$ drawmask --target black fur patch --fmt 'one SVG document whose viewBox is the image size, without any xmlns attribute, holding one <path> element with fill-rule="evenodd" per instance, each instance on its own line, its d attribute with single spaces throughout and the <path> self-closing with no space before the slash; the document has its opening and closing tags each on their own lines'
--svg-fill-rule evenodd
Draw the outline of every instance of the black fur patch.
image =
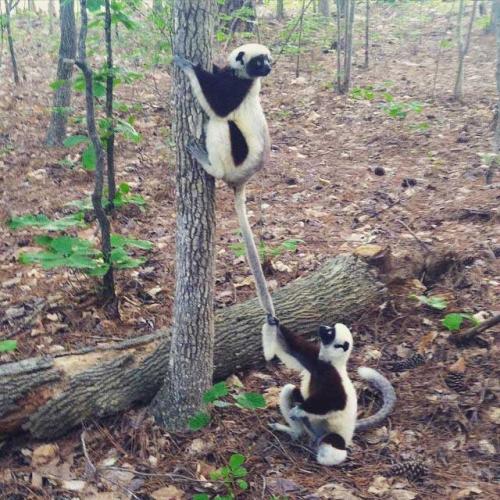
<svg viewBox="0 0 500 500">
<path fill-rule="evenodd" d="M 236 109 L 243 101 L 247 95 L 253 83 L 253 79 L 246 79 L 238 78 L 230 68 L 220 69 L 214 65 L 214 73 L 210 73 L 204 70 L 198 65 L 194 69 L 204 95 L 207 101 L 217 115 L 223 118 Z"/>
<path fill-rule="evenodd" d="M 287 328 L 280 324 L 279 327 L 278 338 L 284 350 L 296 359 L 304 368 L 310 372 L 315 370 L 319 353 L 319 347 L 316 343 L 312 343 L 296 335 L 293 335 Z"/>
<path fill-rule="evenodd" d="M 295 403 L 303 403 L 304 401 L 304 399 L 301 393 L 299 388 L 295 387 L 291 394 L 291 399 L 292 405 L 293 407 Z"/>
<path fill-rule="evenodd" d="M 317 359 L 315 369 L 311 371 L 311 378 L 309 388 L 309 396 L 301 406 L 302 409 L 309 413 L 320 415 L 324 415 L 332 411 L 339 411 L 345 408 L 347 400 L 347 396 L 343 386 L 341 378 L 338 372 L 333 366 L 326 362 Z"/>
<path fill-rule="evenodd" d="M 244 52 L 242 51 L 240 51 L 237 56 L 236 59 L 236 61 L 240 61 L 243 66 L 244 63 L 244 58 L 243 60 L 244 54 Z"/>
<path fill-rule="evenodd" d="M 251 77 L 261 77 L 266 76 L 270 73 L 271 69 L 271 65 L 270 65 L 268 56 L 263 54 L 253 58 L 247 63 L 246 68 L 247 74 Z"/>
<path fill-rule="evenodd" d="M 346 448 L 345 440 L 338 434 L 334 433 L 330 433 L 323 438 L 322 437 L 321 444 L 329 444 L 335 448 L 342 450 L 345 450 Z"/>
<path fill-rule="evenodd" d="M 233 160 L 235 165 L 238 166 L 242 164 L 248 155 L 249 149 L 246 141 L 241 131 L 238 127 L 235 122 L 230 120 L 228 122 L 230 135 L 231 151 Z"/>
</svg>

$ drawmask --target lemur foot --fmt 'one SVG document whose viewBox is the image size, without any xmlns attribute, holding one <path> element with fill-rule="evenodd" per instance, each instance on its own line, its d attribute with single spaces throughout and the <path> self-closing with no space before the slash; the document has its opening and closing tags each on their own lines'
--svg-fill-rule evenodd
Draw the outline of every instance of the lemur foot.
<svg viewBox="0 0 500 500">
<path fill-rule="evenodd" d="M 199 143 L 194 140 L 190 140 L 187 145 L 187 149 L 192 156 L 200 163 L 205 164 L 209 164 L 208 154 L 205 148 Z"/>
<path fill-rule="evenodd" d="M 271 314 L 269 312 L 267 315 L 267 323 L 271 326 L 279 326 L 279 320 Z"/>
<path fill-rule="evenodd" d="M 189 61 L 183 57 L 178 55 L 174 55 L 172 62 L 176 65 L 182 70 L 186 70 L 192 68 L 193 68 L 194 65 Z"/>
<path fill-rule="evenodd" d="M 286 425 L 278 423 L 269 423 L 268 425 L 271 429 L 288 434 L 293 440 L 297 440 L 301 436 L 301 432 L 299 431 L 294 430 Z"/>
<path fill-rule="evenodd" d="M 300 420 L 308 415 L 307 414 L 303 409 L 302 409 L 298 406 L 296 406 L 291 409 L 289 413 L 289 417 L 293 420 Z"/>
</svg>

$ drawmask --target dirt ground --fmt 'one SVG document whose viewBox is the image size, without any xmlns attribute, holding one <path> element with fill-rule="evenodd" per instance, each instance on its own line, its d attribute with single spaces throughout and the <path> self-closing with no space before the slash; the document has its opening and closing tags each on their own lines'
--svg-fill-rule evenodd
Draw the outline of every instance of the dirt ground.
<svg viewBox="0 0 500 500">
<path fill-rule="evenodd" d="M 456 47 L 443 48 L 442 40 L 452 39 L 456 25 L 447 8 L 429 6 L 425 9 L 374 7 L 370 69 L 362 69 L 363 46 L 357 42 L 353 71 L 354 88 L 374 87 L 375 100 L 336 95 L 331 88 L 336 55 L 327 49 L 325 29 L 307 36 L 297 78 L 294 55 L 279 55 L 275 44 L 279 25 L 270 20 L 261 27 L 262 40 L 273 48 L 277 66 L 263 84 L 262 101 L 268 118 L 273 144 L 270 164 L 249 186 L 249 208 L 256 235 L 272 247 L 292 238 L 303 240 L 296 252 L 284 252 L 273 259 L 272 286 L 279 287 L 318 268 L 327 258 L 368 243 L 390 248 L 394 257 L 405 257 L 409 265 L 446 255 L 449 270 L 432 277 L 404 275 L 386 303 L 352 322 L 356 346 L 349 366 L 378 366 L 393 382 L 399 399 L 394 413 L 384 427 L 356 436 L 347 461 L 335 469 L 317 466 L 305 442 L 295 443 L 267 428 L 267 422 L 280 420 L 275 401 L 280 387 L 296 376 L 281 367 L 241 374 L 230 382 L 266 395 L 268 408 L 254 412 L 233 407 L 215 409 L 211 426 L 194 434 L 174 437 L 160 430 L 142 408 L 103 422 L 86 423 L 83 452 L 80 428 L 40 452 L 40 443 L 20 439 L 0 444 L 0 498 L 179 498 L 201 492 L 224 494 L 224 488 L 208 479 L 210 470 L 226 464 L 232 452 L 245 454 L 250 489 L 237 498 L 293 498 L 498 499 L 498 472 L 498 349 L 493 342 L 495 328 L 481 335 L 482 341 L 457 349 L 440 321 L 450 311 L 498 315 L 500 284 L 498 261 L 500 251 L 498 174 L 492 185 L 485 185 L 486 166 L 480 154 L 491 151 L 493 110 L 496 98 L 494 76 L 495 38 L 476 27 L 465 69 L 464 102 L 451 99 L 456 67 Z M 149 202 L 144 212 L 130 205 L 116 212 L 112 222 L 114 231 L 155 243 L 145 267 L 117 273 L 120 319 L 110 319 L 98 302 L 95 281 L 73 272 L 21 266 L 16 257 L 33 246 L 33 230 L 10 231 L 4 222 L 12 215 L 41 212 L 53 217 L 68 213 L 66 203 L 91 193 L 93 176 L 77 167 L 70 169 L 59 162 L 66 157 L 78 163 L 76 150 L 44 148 L 57 44 L 40 27 L 26 33 L 20 25 L 17 33 L 25 33 L 17 48 L 23 81 L 17 89 L 10 82 L 10 69 L 5 57 L 0 72 L 0 326 L 2 337 L 18 340 L 16 352 L 0 355 L 0 363 L 67 350 L 154 331 L 170 324 L 173 300 L 175 225 L 174 155 L 170 138 L 170 80 L 167 67 L 148 68 L 146 78 L 117 90 L 121 102 L 142 104 L 135 125 L 144 138 L 138 145 L 119 139 L 116 152 L 118 180 L 127 182 Z M 221 184 L 217 192 L 217 248 L 216 307 L 224 307 L 254 296 L 247 264 L 228 247 L 238 239 L 231 192 Z M 422 112 L 410 112 L 405 120 L 393 119 L 382 110 L 384 92 L 390 92 L 397 103 L 421 102 Z M 410 293 L 443 296 L 449 304 L 445 312 L 431 310 L 409 298 Z M 421 352 L 425 364 L 400 372 L 390 372 L 391 363 L 407 359 Z M 390 468 L 410 462 L 418 463 L 416 478 Z M 360 387 L 360 406 L 368 407 L 377 397 Z M 94 226 L 72 233 L 98 240 Z M 462 386 L 450 384 L 450 373 L 458 374 Z M 82 124 L 72 122 L 71 133 L 82 132 Z M 73 103 L 81 112 L 82 100 L 79 95 Z"/>
</svg>

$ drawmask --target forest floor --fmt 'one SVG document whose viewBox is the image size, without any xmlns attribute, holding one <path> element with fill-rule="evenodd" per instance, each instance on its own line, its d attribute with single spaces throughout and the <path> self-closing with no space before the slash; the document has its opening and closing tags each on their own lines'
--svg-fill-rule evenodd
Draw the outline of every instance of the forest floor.
<svg viewBox="0 0 500 500">
<path fill-rule="evenodd" d="M 297 79 L 295 56 L 274 54 L 277 66 L 263 84 L 262 99 L 269 123 L 273 146 L 270 164 L 249 186 L 249 211 L 258 237 L 271 249 L 290 239 L 302 239 L 295 252 L 283 251 L 273 258 L 272 286 L 279 287 L 318 268 L 328 257 L 373 243 L 407 259 L 409 270 L 416 263 L 445 256 L 447 271 L 430 278 L 402 270 L 403 278 L 388 302 L 350 325 L 355 333 L 355 349 L 350 366 L 379 365 L 395 385 L 399 403 L 385 427 L 356 436 L 347 461 L 335 469 L 318 466 L 305 446 L 271 432 L 266 423 L 280 419 L 276 403 L 279 387 L 296 376 L 281 368 L 237 374 L 245 389 L 266 394 L 268 408 L 254 412 L 233 407 L 216 409 L 211 426 L 195 434 L 174 437 L 161 431 L 142 408 L 100 423 L 89 422 L 85 428 L 88 458 L 104 472 L 90 476 L 80 441 L 81 428 L 40 451 L 40 443 L 25 440 L 6 443 L 0 463 L 0 498 L 129 498 L 184 498 L 198 491 L 214 491 L 218 486 L 207 479 L 209 471 L 226 464 L 232 452 L 245 454 L 250 490 L 237 498 L 321 498 L 356 499 L 498 498 L 498 435 L 494 432 L 500 421 L 497 351 L 493 341 L 495 329 L 482 334 L 482 341 L 457 349 L 440 322 L 446 312 L 467 312 L 487 316 L 499 312 L 500 280 L 497 258 L 500 254 L 498 174 L 493 185 L 485 185 L 486 166 L 480 154 L 491 150 L 493 109 L 496 98 L 494 76 L 495 38 L 476 29 L 465 69 L 465 97 L 461 104 L 451 99 L 456 67 L 455 48 L 444 48 L 456 25 L 443 11 L 425 9 L 425 17 L 413 17 L 410 7 L 374 8 L 370 69 L 362 69 L 363 47 L 358 43 L 353 68 L 353 87 L 372 87 L 374 99 L 366 99 L 366 91 L 341 97 L 331 90 L 336 54 L 323 51 L 325 34 L 320 31 L 308 33 Z M 12 86 L 6 60 L 1 68 L 0 103 L 0 337 L 18 340 L 16 352 L 0 355 L 0 363 L 73 349 L 169 327 L 173 303 L 175 238 L 174 155 L 170 139 L 170 79 L 167 68 L 148 69 L 144 79 L 116 90 L 121 102 L 140 105 L 135 126 L 144 139 L 137 144 L 118 139 L 116 155 L 118 178 L 147 200 L 145 211 L 129 204 L 115 213 L 112 224 L 116 232 L 155 243 L 144 267 L 117 273 L 120 319 L 110 318 L 98 302 L 95 282 L 71 271 L 21 266 L 16 257 L 33 246 L 33 230 L 12 231 L 4 224 L 10 216 L 31 213 L 59 216 L 69 213 L 65 204 L 91 193 L 93 176 L 79 167 L 68 168 L 68 158 L 77 164 L 80 156 L 72 149 L 45 149 L 43 143 L 49 119 L 55 52 L 40 27 L 26 34 L 17 49 L 23 81 L 17 89 Z M 216 307 L 224 307 L 254 296 L 247 264 L 228 246 L 238 240 L 232 193 L 220 183 L 217 192 L 217 244 Z M 410 111 L 405 119 L 393 119 L 383 110 L 385 91 L 398 103 L 420 102 L 423 111 Z M 426 470 L 416 478 L 388 474 L 392 465 L 419 460 Z M 446 311 L 435 311 L 409 298 L 410 293 L 442 296 L 448 304 Z M 390 374 L 389 363 L 406 359 L 419 352 L 427 362 L 413 369 Z M 280 26 L 272 23 L 261 28 L 265 43 L 271 44 Z M 447 385 L 451 371 L 465 380 L 458 391 Z M 95 226 L 71 233 L 98 241 Z M 369 404 L 370 392 L 361 392 L 360 405 Z M 74 121 L 70 132 L 82 133 L 82 124 Z M 81 111 L 81 96 L 73 104 Z"/>
</svg>

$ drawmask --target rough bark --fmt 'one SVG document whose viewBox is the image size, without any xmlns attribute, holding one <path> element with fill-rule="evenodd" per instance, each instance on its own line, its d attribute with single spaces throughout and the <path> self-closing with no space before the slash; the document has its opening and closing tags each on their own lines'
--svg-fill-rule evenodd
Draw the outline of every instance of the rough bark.
<svg viewBox="0 0 500 500">
<path fill-rule="evenodd" d="M 188 79 L 175 67 L 173 88 L 175 113 L 173 127 L 177 147 L 176 160 L 177 167 L 176 176 L 177 222 L 176 239 L 176 277 L 174 311 L 174 323 L 170 353 L 169 372 L 151 407 L 156 419 L 163 427 L 173 430 L 185 429 L 189 418 L 201 407 L 203 394 L 210 387 L 213 373 L 214 325 L 213 306 L 215 250 L 215 181 L 196 163 L 187 150 L 189 139 L 202 137 L 203 114 L 193 96 Z M 206 70 L 211 67 L 213 38 L 216 9 L 215 0 L 200 2 L 196 0 L 177 0 L 174 4 L 174 41 L 173 52 L 189 60 L 203 64 Z"/>
<path fill-rule="evenodd" d="M 5 0 L 4 4 L 5 4 L 6 15 L 5 19 L 6 27 L 7 37 L 11 59 L 14 81 L 17 86 L 20 82 L 19 75 L 12 34 L 11 27 L 11 12 L 16 4 L 17 6 L 17 2 L 14 3 L 12 0 Z"/>
<path fill-rule="evenodd" d="M 337 89 L 340 94 L 344 94 L 349 91 L 351 79 L 352 55 L 352 47 L 353 29 L 355 9 L 355 0 L 336 0 L 337 10 Z M 343 8 L 345 12 L 344 20 L 340 14 Z"/>
<path fill-rule="evenodd" d="M 369 68 L 369 38 L 370 32 L 369 28 L 370 22 L 370 0 L 366 0 L 365 7 L 365 41 L 364 54 L 365 58 L 364 59 L 364 68 L 367 69 Z"/>
<path fill-rule="evenodd" d="M 73 72 L 73 64 L 71 61 L 75 59 L 76 55 L 76 29 L 74 9 L 74 0 L 59 0 L 60 10 L 60 42 L 59 55 L 56 80 L 62 84 L 54 91 L 53 107 L 50 125 L 47 133 L 46 142 L 47 146 L 62 146 L 66 133 L 67 119 L 70 111 L 71 97 L 71 80 Z"/>
<path fill-rule="evenodd" d="M 153 335 L 140 339 L 133 339 L 110 349 L 58 357 L 30 359 L 0 367 L 0 433 L 7 434 L 20 431 L 22 427 L 36 438 L 50 439 L 63 434 L 86 419 L 109 416 L 130 408 L 133 404 L 149 402 L 159 389 L 168 369 L 170 348 L 168 332 L 161 332 L 165 336 Z M 272 294 L 277 313 L 285 325 L 298 335 L 312 335 L 319 324 L 331 324 L 340 321 L 350 324 L 356 318 L 385 300 L 385 289 L 374 269 L 356 256 L 342 255 L 331 260 L 317 271 L 292 283 Z M 240 370 L 258 367 L 264 364 L 261 348 L 261 326 L 264 319 L 257 298 L 218 311 L 215 318 L 215 360 L 214 380 L 220 380 Z"/>
</svg>

